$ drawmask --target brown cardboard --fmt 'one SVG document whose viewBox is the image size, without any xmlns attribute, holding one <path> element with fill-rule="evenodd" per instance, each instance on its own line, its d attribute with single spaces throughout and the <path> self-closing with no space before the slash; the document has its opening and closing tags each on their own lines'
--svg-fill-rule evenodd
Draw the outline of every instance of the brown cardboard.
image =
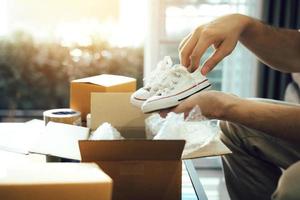
<svg viewBox="0 0 300 200">
<path fill-rule="evenodd" d="M 181 199 L 181 177 L 182 167 L 181 156 L 185 142 L 184 140 L 161 140 L 157 141 L 151 140 L 133 140 L 118 140 L 96 141 L 80 141 L 79 144 L 83 163 L 84 162 L 95 162 L 114 180 L 113 193 L 113 200 L 128 200 L 153 199 L 172 200 Z"/>
<path fill-rule="evenodd" d="M 123 76 L 104 74 L 96 76 L 89 77 L 72 81 L 70 89 L 70 108 L 81 112 L 81 118 L 85 121 L 87 115 L 90 111 L 90 96 L 91 92 L 132 92 L 136 90 L 136 79 Z"/>
<path fill-rule="evenodd" d="M 145 133 L 141 134 L 144 130 L 144 120 L 148 115 L 143 114 L 139 108 L 135 107 L 130 104 L 130 97 L 132 93 L 92 93 L 91 98 L 91 114 L 92 118 L 91 123 L 91 129 L 94 130 L 100 125 L 105 122 L 109 122 L 110 123 L 119 130 L 122 134 L 131 138 L 137 137 L 140 138 L 145 138 Z M 133 134 L 134 132 L 137 134 L 130 135 L 130 131 Z"/>
<path fill-rule="evenodd" d="M 112 195 L 112 181 L 96 164 L 72 163 L 39 163 L 29 164 L 19 166 L 14 165 L 8 166 L 5 170 L 4 166 L 1 166 L 0 187 L 0 199 L 7 200 L 56 200 L 60 199 L 69 200 L 100 200 L 110 200 Z"/>
</svg>

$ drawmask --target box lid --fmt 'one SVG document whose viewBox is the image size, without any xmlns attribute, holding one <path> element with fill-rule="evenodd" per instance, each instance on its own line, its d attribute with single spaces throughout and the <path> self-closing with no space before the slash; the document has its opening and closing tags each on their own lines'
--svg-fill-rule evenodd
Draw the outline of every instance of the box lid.
<svg viewBox="0 0 300 200">
<path fill-rule="evenodd" d="M 130 104 L 130 97 L 132 93 L 92 93 L 91 98 L 91 129 L 94 130 L 100 125 L 105 122 L 109 122 L 113 126 L 120 130 L 125 127 L 128 128 L 136 128 L 138 127 L 144 129 L 144 122 L 146 115 L 142 113 L 140 109 Z"/>
<path fill-rule="evenodd" d="M 49 122 L 44 130 L 41 134 L 39 138 L 36 140 L 34 145 L 29 149 L 30 152 L 61 157 L 63 158 L 67 158 L 76 160 L 80 160 L 80 153 L 78 143 L 79 140 L 84 140 L 88 139 L 89 135 L 89 128 L 66 124 L 53 122 Z"/>
<path fill-rule="evenodd" d="M 203 147 L 200 147 L 192 152 L 183 156 L 182 158 L 183 160 L 188 159 L 193 159 L 205 157 L 219 156 L 232 153 L 230 149 L 221 141 L 219 137 L 217 137 L 211 141 Z"/>
<path fill-rule="evenodd" d="M 79 141 L 79 145 L 81 154 L 82 161 L 86 162 L 97 161 L 104 161 L 141 160 L 181 160 L 182 152 L 185 144 L 185 140 L 145 140 L 130 139 L 126 140 L 113 140 L 91 141 Z"/>
<path fill-rule="evenodd" d="M 136 79 L 128 77 L 116 75 L 106 74 L 103 74 L 95 76 L 74 80 L 71 82 L 82 83 L 88 83 L 108 87 L 121 84 L 127 83 L 129 82 L 136 81 Z"/>
</svg>

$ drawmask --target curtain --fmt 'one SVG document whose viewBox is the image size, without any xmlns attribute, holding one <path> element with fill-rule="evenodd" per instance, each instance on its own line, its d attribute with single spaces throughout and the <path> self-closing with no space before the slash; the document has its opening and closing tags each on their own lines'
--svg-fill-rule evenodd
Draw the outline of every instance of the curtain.
<svg viewBox="0 0 300 200">
<path fill-rule="evenodd" d="M 263 0 L 263 20 L 268 24 L 277 27 L 296 29 L 300 29 L 300 0 Z M 259 96 L 265 98 L 269 98 L 274 99 L 283 100 L 286 87 L 292 80 L 290 74 L 280 72 L 272 69 L 261 63 L 259 71 Z"/>
</svg>

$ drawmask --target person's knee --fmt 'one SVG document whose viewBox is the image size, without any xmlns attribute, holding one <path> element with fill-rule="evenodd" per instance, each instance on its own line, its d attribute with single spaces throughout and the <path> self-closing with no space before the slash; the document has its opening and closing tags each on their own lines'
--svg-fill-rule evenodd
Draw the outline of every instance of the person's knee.
<svg viewBox="0 0 300 200">
<path fill-rule="evenodd" d="M 300 161 L 298 161 L 298 162 L 289 167 L 287 170 L 285 170 L 280 178 L 276 191 L 273 193 L 272 198 L 274 200 L 293 200 L 300 199 Z"/>
</svg>

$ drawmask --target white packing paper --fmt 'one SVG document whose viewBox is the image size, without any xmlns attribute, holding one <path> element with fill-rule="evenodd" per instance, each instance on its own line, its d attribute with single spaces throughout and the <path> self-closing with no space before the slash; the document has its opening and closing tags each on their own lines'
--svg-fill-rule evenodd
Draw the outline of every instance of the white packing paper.
<svg viewBox="0 0 300 200">
<path fill-rule="evenodd" d="M 209 120 L 202 115 L 200 109 L 197 105 L 196 107 L 192 109 L 187 118 L 185 119 L 183 113 L 178 114 L 173 112 L 169 113 L 165 119 L 160 117 L 158 114 L 155 114 L 146 119 L 146 126 L 149 132 L 150 132 L 154 135 L 154 139 L 159 139 L 172 140 L 181 139 L 186 141 L 183 153 L 183 157 L 187 157 L 188 155 L 192 155 L 202 149 L 208 145 L 218 145 L 218 147 L 225 149 L 224 153 L 230 152 L 220 140 L 217 135 L 220 131 L 216 120 Z M 213 154 L 214 151 L 210 152 Z"/>
<path fill-rule="evenodd" d="M 89 128 L 66 124 L 53 122 L 49 122 L 46 127 L 44 131 L 36 142 L 36 144 L 30 149 L 30 153 L 31 152 L 55 156 L 77 160 L 81 160 L 80 151 L 78 141 L 81 140 L 87 140 L 89 137 Z"/>
<path fill-rule="evenodd" d="M 110 124 L 106 122 L 105 122 L 96 129 L 97 130 L 93 132 L 90 137 L 89 140 L 115 140 L 124 139 L 121 135 L 117 129 L 116 129 Z"/>
</svg>

